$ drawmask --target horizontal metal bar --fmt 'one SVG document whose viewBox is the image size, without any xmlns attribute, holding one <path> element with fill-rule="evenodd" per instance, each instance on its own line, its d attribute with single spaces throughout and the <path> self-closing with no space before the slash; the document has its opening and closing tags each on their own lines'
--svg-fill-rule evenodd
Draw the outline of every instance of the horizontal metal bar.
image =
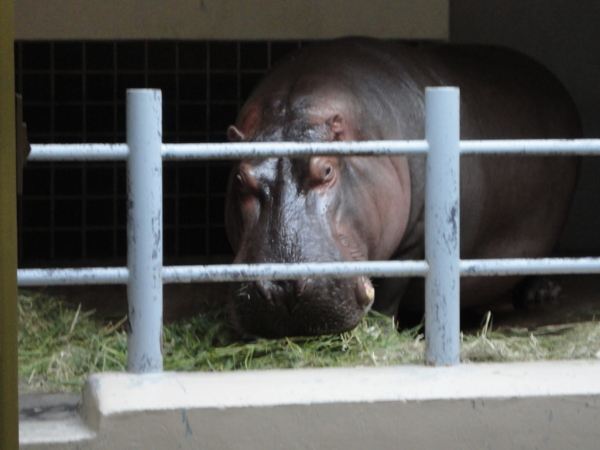
<svg viewBox="0 0 600 450">
<path fill-rule="evenodd" d="M 129 276 L 127 268 L 121 267 L 117 268 L 79 268 L 57 269 L 21 269 L 17 270 L 18 286 L 24 286 L 70 285 L 126 284 Z"/>
<path fill-rule="evenodd" d="M 228 159 L 278 157 L 292 157 L 326 155 L 341 155 L 364 156 L 410 154 L 425 154 L 428 150 L 428 143 L 422 139 L 411 141 L 376 141 L 303 143 L 283 142 L 196 144 L 162 144 L 162 159 L 171 160 L 200 159 Z M 460 141 L 461 154 L 472 154 L 476 153 L 493 154 L 507 153 L 512 154 L 568 154 L 591 155 L 600 153 L 600 139 L 562 140 L 488 140 Z M 32 150 L 27 161 L 48 161 L 125 160 L 129 154 L 127 144 L 32 144 Z"/>
<path fill-rule="evenodd" d="M 308 276 L 320 278 L 331 276 L 342 278 L 359 275 L 387 277 L 400 276 L 425 276 L 428 269 L 427 263 L 423 261 L 376 261 L 372 262 L 326 263 L 229 265 L 179 266 L 163 267 L 162 273 L 163 283 L 178 283 L 224 281 L 246 281 L 258 279 L 289 279 L 302 278 Z M 18 269 L 18 286 L 24 286 L 105 284 L 126 284 L 128 277 L 128 268 L 119 268 L 22 269 Z"/>
<path fill-rule="evenodd" d="M 163 267 L 163 283 L 177 283 L 219 281 L 245 281 L 257 279 L 294 279 L 308 276 L 316 278 L 333 277 L 341 278 L 362 275 L 376 277 L 425 276 L 429 268 L 425 261 L 369 261 L 365 262 L 309 263 L 284 264 L 280 263 L 247 265 L 241 264 L 225 265 L 179 266 Z M 460 260 L 460 276 L 520 275 L 549 274 L 573 274 L 600 273 L 600 258 L 596 257 L 583 258 L 496 259 Z M 126 284 L 128 276 L 127 268 L 115 268 L 39 269 L 18 269 L 18 286 L 104 284 Z"/>
<path fill-rule="evenodd" d="M 184 266 L 170 266 L 162 268 L 163 283 L 179 283 L 221 281 L 246 281 L 260 279 L 297 279 L 307 277 L 319 278 L 330 277 L 343 278 L 361 275 L 372 277 L 401 277 L 426 276 L 429 267 L 425 261 L 367 261 L 359 262 L 272 264 L 251 264 Z M 497 259 L 460 260 L 460 276 L 563 274 L 583 274 L 600 273 L 600 257 L 595 257 L 581 258 Z M 109 284 L 127 284 L 128 268 L 115 268 L 25 269 L 18 269 L 18 286 Z"/>
<path fill-rule="evenodd" d="M 470 154 L 474 153 L 487 154 L 538 154 L 536 155 L 565 154 L 592 155 L 600 153 L 600 139 L 585 139 L 571 140 L 552 139 L 548 140 L 486 140 L 460 141 L 460 148 L 461 154 Z"/>
<path fill-rule="evenodd" d="M 399 277 L 426 276 L 428 269 L 428 264 L 424 261 L 367 261 L 363 262 L 298 263 L 286 264 L 281 263 L 265 264 L 244 264 L 193 266 L 172 266 L 163 268 L 163 283 L 181 283 L 219 281 L 248 281 L 260 279 L 298 279 L 307 277 L 316 278 L 332 277 L 337 278 L 346 278 L 360 275 L 372 277 Z"/>
<path fill-rule="evenodd" d="M 129 152 L 127 144 L 95 144 L 32 144 L 28 161 L 81 161 L 85 160 L 89 161 L 112 160 L 126 160 Z"/>
<path fill-rule="evenodd" d="M 281 157 L 295 157 L 325 155 L 366 156 L 381 155 L 416 154 L 423 154 L 427 152 L 429 147 L 426 141 L 422 140 L 414 141 L 371 141 L 349 142 L 325 142 L 307 143 L 285 142 L 235 143 L 207 144 L 163 144 L 163 159 L 229 159 L 252 158 Z"/>
<path fill-rule="evenodd" d="M 460 270 L 461 276 L 519 275 L 537 275 L 560 274 L 585 274 L 600 273 L 600 258 L 596 257 L 586 257 L 584 258 L 547 258 L 525 259 L 515 259 L 461 260 L 460 265 Z"/>
</svg>

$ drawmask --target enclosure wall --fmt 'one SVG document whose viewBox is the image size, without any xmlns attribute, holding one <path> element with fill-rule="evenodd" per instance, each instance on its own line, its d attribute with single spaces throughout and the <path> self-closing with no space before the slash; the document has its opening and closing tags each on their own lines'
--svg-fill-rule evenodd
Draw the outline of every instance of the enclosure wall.
<svg viewBox="0 0 600 450">
<path fill-rule="evenodd" d="M 584 128 L 584 137 L 600 137 L 600 36 L 600 28 L 597 21 L 600 16 L 600 2 L 593 0 L 581 0 L 573 4 L 559 0 L 453 0 L 451 4 L 450 21 L 450 41 L 456 43 L 471 43 L 500 45 L 519 50 L 535 58 L 547 67 L 562 81 L 573 97 L 581 115 Z M 600 254 L 600 235 L 597 231 L 600 225 L 600 157 L 586 157 L 583 162 L 580 179 L 571 214 L 561 241 L 561 249 L 577 254 Z"/>
<path fill-rule="evenodd" d="M 140 8 L 140 2 L 133 0 L 111 0 L 99 2 L 84 2 L 77 0 L 65 0 L 58 2 L 49 2 L 45 0 L 16 0 L 16 39 L 308 39 L 323 39 L 349 35 L 365 35 L 411 39 L 447 39 L 449 0 L 423 0 L 416 2 L 409 0 L 375 0 L 368 2 L 357 0 L 299 0 L 282 2 L 277 0 L 182 0 L 166 2 L 158 0 L 146 0 Z"/>
</svg>

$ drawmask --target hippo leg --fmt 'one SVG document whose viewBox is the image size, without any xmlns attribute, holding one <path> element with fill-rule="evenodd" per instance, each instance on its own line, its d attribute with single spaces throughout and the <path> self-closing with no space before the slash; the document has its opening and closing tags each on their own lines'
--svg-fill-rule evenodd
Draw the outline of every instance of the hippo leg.
<svg viewBox="0 0 600 450">
<path fill-rule="evenodd" d="M 545 276 L 531 276 L 525 278 L 517 284 L 513 291 L 513 304 L 516 309 L 530 309 L 549 304 L 558 304 L 562 292 L 562 288 L 556 280 Z"/>
</svg>

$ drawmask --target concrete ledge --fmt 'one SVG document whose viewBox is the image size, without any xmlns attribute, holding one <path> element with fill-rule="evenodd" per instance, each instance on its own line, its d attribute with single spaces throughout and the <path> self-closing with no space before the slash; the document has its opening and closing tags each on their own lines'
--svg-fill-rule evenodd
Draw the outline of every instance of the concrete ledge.
<svg viewBox="0 0 600 450">
<path fill-rule="evenodd" d="M 88 427 L 95 431 L 97 437 L 70 447 L 39 446 L 21 434 L 21 448 L 146 448 L 229 448 L 234 449 L 343 448 L 347 449 L 424 448 L 466 449 L 473 448 L 563 448 L 597 449 L 600 441 L 600 361 L 552 362 L 497 364 L 467 364 L 456 367 L 438 368 L 407 366 L 383 368 L 280 370 L 256 372 L 208 373 L 165 373 L 146 375 L 115 373 L 96 374 L 90 377 L 84 389 L 82 415 Z"/>
<path fill-rule="evenodd" d="M 37 40 L 42 39 L 208 39 L 321 39 L 347 35 L 364 35 L 410 39 L 447 39 L 449 34 L 449 0 L 422 0 L 418 2 L 407 0 L 376 0 L 368 3 L 357 0 L 310 0 L 281 2 L 277 0 L 248 1 L 240 0 L 179 0 L 175 1 L 145 0 L 143 9 L 137 0 L 115 0 L 93 1 L 67 0 L 56 1 L 40 0 L 20 0 L 15 3 L 15 39 Z"/>
<path fill-rule="evenodd" d="M 74 445 L 92 440 L 96 437 L 96 433 L 87 427 L 80 417 L 69 417 L 71 418 L 49 420 L 29 421 L 20 421 L 19 425 L 20 443 L 22 448 L 25 445 L 37 445 L 41 448 L 47 448 L 44 446 L 54 444 L 62 446 L 66 444 L 74 444 Z"/>
</svg>

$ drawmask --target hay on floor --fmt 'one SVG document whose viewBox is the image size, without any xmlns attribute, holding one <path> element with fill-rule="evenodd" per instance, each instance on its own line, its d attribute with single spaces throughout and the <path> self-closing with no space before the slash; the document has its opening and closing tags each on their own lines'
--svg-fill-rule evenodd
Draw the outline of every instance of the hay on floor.
<svg viewBox="0 0 600 450">
<path fill-rule="evenodd" d="M 415 329 L 397 333 L 392 319 L 378 314 L 370 314 L 355 330 L 337 335 L 271 340 L 262 339 L 246 340 L 233 330 L 223 313 L 213 312 L 199 315 L 187 320 L 164 325 L 164 369 L 178 371 L 213 371 L 311 367 L 362 366 L 378 366 L 423 363 L 424 347 L 423 335 Z M 53 297 L 22 291 L 19 296 L 19 369 L 20 389 L 24 391 L 64 391 L 81 389 L 86 375 L 96 372 L 126 370 L 126 316 L 116 321 L 107 321 L 97 317 L 94 311 L 83 311 Z M 471 362 L 532 361 L 546 359 L 575 359 L 600 358 L 600 322 L 591 322 L 543 327 L 533 331 L 521 329 L 509 329 L 499 333 L 492 330 L 490 315 L 476 335 L 462 335 L 461 360 L 465 363 Z"/>
</svg>

